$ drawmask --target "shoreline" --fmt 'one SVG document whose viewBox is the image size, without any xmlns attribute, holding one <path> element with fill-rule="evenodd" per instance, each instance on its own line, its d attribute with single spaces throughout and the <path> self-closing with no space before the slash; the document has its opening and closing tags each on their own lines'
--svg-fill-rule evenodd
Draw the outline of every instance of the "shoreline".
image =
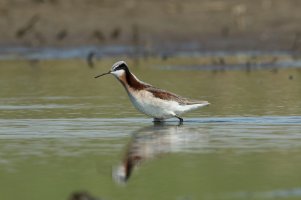
<svg viewBox="0 0 301 200">
<path fill-rule="evenodd" d="M 50 66 L 56 63 L 72 63 L 90 68 L 97 68 L 103 65 L 110 65 L 118 60 L 124 60 L 132 66 L 137 67 L 144 65 L 151 67 L 158 67 L 163 70 L 188 70 L 192 71 L 196 70 L 213 71 L 244 70 L 248 72 L 254 70 L 271 70 L 291 68 L 301 69 L 301 58 L 298 53 L 290 51 L 280 51 L 276 50 L 272 51 L 202 51 L 197 48 L 183 49 L 160 49 L 152 53 L 144 49 L 133 46 L 114 46 L 85 46 L 70 48 L 66 48 L 19 47 L 0 48 L 0 63 L 24 63 L 24 66 Z"/>
<path fill-rule="evenodd" d="M 136 58 L 143 59 L 160 57 L 164 60 L 173 57 L 187 57 L 222 56 L 239 56 L 241 55 L 249 57 L 256 56 L 265 56 L 267 55 L 276 57 L 285 55 L 287 56 L 291 56 L 297 59 L 299 54 L 299 51 L 281 50 L 264 50 L 260 49 L 256 50 L 241 50 L 237 49 L 227 50 L 218 49 L 218 50 L 213 49 L 205 50 L 200 46 L 188 44 L 177 45 L 173 44 L 165 47 L 158 46 L 151 49 L 142 46 L 122 45 L 102 45 L 70 46 L 60 47 L 52 46 L 42 47 L 12 46 L 0 47 L 0 60 L 5 60 L 21 58 L 28 59 L 38 59 L 42 60 L 53 59 L 63 59 L 82 58 L 86 58 L 89 54 L 93 53 L 95 57 L 102 58 L 111 58 L 117 56 L 127 56 L 131 58 Z"/>
</svg>

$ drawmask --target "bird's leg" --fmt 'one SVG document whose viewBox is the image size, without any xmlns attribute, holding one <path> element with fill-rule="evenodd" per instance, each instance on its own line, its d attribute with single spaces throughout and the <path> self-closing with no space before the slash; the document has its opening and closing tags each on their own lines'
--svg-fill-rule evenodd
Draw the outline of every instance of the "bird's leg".
<svg viewBox="0 0 301 200">
<path fill-rule="evenodd" d="M 162 122 L 163 120 L 159 118 L 155 118 L 154 117 L 153 122 Z"/>
<path fill-rule="evenodd" d="M 180 120 L 180 124 L 184 123 L 183 122 L 183 118 L 180 117 L 176 115 L 174 116 Z"/>
<path fill-rule="evenodd" d="M 158 124 L 162 125 L 160 124 L 164 124 L 164 119 L 157 118 L 153 118 L 155 119 L 153 120 L 154 124 L 158 125 Z"/>
</svg>

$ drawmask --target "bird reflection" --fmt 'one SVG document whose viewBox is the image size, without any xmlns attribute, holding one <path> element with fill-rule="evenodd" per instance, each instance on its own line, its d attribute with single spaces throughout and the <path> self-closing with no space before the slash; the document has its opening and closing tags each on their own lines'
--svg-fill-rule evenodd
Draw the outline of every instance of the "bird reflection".
<svg viewBox="0 0 301 200">
<path fill-rule="evenodd" d="M 177 125 L 173 125 L 161 123 L 154 123 L 154 125 L 141 128 L 132 134 L 132 138 L 129 143 L 126 149 L 125 154 L 121 162 L 118 166 L 113 169 L 113 179 L 118 183 L 125 183 L 128 181 L 134 170 L 137 166 L 146 161 L 157 157 L 162 154 L 177 151 L 180 149 L 183 144 L 187 143 L 188 138 L 193 139 L 189 136 L 194 132 L 191 128 L 189 129 L 181 124 Z M 186 134 L 189 133 L 189 135 Z"/>
</svg>

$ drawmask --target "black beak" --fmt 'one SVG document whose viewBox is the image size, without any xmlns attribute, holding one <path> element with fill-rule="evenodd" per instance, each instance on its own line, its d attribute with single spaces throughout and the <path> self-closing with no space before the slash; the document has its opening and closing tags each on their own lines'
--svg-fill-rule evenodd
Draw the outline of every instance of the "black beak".
<svg viewBox="0 0 301 200">
<path fill-rule="evenodd" d="M 111 71 L 110 71 L 106 73 L 103 73 L 103 74 L 93 77 L 95 78 L 99 78 L 100 77 L 111 73 Z"/>
</svg>

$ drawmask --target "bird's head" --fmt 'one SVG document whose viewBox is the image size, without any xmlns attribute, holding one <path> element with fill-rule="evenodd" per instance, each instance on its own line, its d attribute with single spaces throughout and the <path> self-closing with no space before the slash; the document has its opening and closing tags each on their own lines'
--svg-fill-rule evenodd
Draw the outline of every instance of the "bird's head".
<svg viewBox="0 0 301 200">
<path fill-rule="evenodd" d="M 110 71 L 106 73 L 100 74 L 102 75 L 95 76 L 95 78 L 101 77 L 101 76 L 109 74 L 113 74 L 116 78 L 119 78 L 123 76 L 127 73 L 129 72 L 129 70 L 127 64 L 123 61 L 119 61 L 114 64 L 113 65 Z"/>
</svg>

